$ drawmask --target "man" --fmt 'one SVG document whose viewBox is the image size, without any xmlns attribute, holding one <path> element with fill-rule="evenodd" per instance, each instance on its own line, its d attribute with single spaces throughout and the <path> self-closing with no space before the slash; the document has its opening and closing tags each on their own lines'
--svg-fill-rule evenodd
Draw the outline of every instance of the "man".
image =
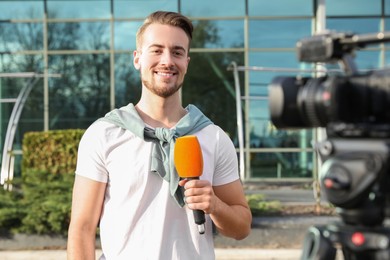
<svg viewBox="0 0 390 260">
<path fill-rule="evenodd" d="M 123 108 L 112 111 L 89 127 L 80 142 L 73 196 L 71 220 L 68 238 L 68 259 L 94 259 L 96 229 L 99 223 L 103 255 L 100 259 L 215 259 L 211 223 L 213 223 L 220 234 L 236 239 L 244 239 L 250 231 L 252 217 L 238 175 L 237 157 L 234 146 L 222 129 L 215 125 L 194 106 L 182 107 L 180 92 L 189 63 L 189 48 L 192 35 L 192 24 L 189 19 L 175 12 L 155 12 L 148 17 L 137 33 L 137 50 L 133 52 L 135 68 L 140 71 L 142 82 L 142 95 L 135 107 L 131 104 Z M 199 180 L 179 180 L 176 171 L 172 165 L 172 149 L 175 139 L 182 135 L 195 134 L 201 146 L 204 160 L 203 173 Z M 192 210 L 203 210 L 206 215 L 206 234 L 200 234 L 193 218 Z"/>
</svg>

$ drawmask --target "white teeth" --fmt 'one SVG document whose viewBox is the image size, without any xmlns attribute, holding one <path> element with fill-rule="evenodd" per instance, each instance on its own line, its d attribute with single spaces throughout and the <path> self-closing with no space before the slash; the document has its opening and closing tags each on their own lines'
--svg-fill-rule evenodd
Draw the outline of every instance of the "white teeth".
<svg viewBox="0 0 390 260">
<path fill-rule="evenodd" d="M 169 73 L 157 72 L 158 75 L 165 76 L 173 76 L 174 74 L 173 73 Z"/>
</svg>

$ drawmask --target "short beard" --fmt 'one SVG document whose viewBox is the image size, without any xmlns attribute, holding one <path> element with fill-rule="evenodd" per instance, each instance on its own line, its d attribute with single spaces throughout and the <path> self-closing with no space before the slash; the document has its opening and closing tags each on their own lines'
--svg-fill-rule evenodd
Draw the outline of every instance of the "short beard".
<svg viewBox="0 0 390 260">
<path fill-rule="evenodd" d="M 175 87 L 173 88 L 159 88 L 149 82 L 150 81 L 143 80 L 142 82 L 145 87 L 153 93 L 160 97 L 167 98 L 171 96 L 177 92 L 182 86 L 184 84 L 175 85 Z"/>
<path fill-rule="evenodd" d="M 149 81 L 142 79 L 142 74 L 141 76 L 142 84 L 150 91 L 156 95 L 163 98 L 167 98 L 171 96 L 181 89 L 182 85 L 183 87 L 183 82 L 173 87 L 163 88 L 157 86 Z"/>
</svg>

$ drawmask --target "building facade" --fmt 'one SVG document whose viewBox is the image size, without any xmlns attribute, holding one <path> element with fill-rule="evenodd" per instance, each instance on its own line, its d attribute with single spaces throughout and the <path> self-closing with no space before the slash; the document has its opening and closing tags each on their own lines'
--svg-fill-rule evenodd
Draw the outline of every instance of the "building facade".
<svg viewBox="0 0 390 260">
<path fill-rule="evenodd" d="M 273 78 L 280 75 L 293 76 L 298 74 L 311 76 L 315 74 L 303 71 L 314 68 L 311 64 L 299 62 L 296 57 L 296 41 L 325 29 L 361 34 L 386 31 L 390 24 L 390 0 L 275 0 L 199 0 L 195 1 L 179 0 L 44 0 L 7 1 L 0 0 L 0 73 L 38 72 L 42 76 L 34 86 L 26 102 L 17 128 L 13 148 L 14 154 L 19 162 L 22 138 L 25 132 L 75 128 L 85 129 L 94 121 L 110 110 L 138 100 L 141 88 L 140 78 L 132 63 L 132 53 L 135 48 L 135 36 L 137 29 L 149 13 L 158 10 L 176 11 L 190 17 L 196 27 L 190 52 L 191 60 L 183 89 L 183 104 L 195 104 L 217 124 L 226 130 L 238 148 L 239 144 L 237 123 L 235 83 L 231 66 L 232 62 L 247 68 L 255 66 L 263 69 L 258 70 L 244 69 L 239 72 L 243 123 L 243 145 L 245 172 L 243 178 L 247 180 L 292 178 L 297 179 L 312 178 L 317 172 L 317 159 L 311 145 L 317 140 L 319 129 L 291 130 L 277 130 L 270 121 L 268 87 Z M 17 96 L 28 79 L 3 74 L 0 78 L 0 131 L 2 152 L 8 123 L 14 104 L 11 99 Z M 372 69 L 386 66 L 388 57 L 386 44 L 378 44 L 358 52 L 356 58 L 359 69 Z"/>
</svg>

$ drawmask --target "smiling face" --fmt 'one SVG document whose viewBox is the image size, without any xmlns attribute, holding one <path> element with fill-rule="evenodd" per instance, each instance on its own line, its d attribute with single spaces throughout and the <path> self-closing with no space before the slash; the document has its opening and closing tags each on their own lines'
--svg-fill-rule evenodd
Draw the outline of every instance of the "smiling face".
<svg viewBox="0 0 390 260">
<path fill-rule="evenodd" d="M 142 37 L 141 43 L 137 51 L 134 51 L 134 65 L 136 69 L 140 71 L 143 86 L 153 93 L 164 98 L 171 96 L 179 90 L 183 84 L 184 78 L 187 71 L 188 65 L 190 59 L 188 55 L 189 43 L 189 39 L 185 32 L 180 28 L 169 25 L 154 23 L 147 27 Z"/>
</svg>

